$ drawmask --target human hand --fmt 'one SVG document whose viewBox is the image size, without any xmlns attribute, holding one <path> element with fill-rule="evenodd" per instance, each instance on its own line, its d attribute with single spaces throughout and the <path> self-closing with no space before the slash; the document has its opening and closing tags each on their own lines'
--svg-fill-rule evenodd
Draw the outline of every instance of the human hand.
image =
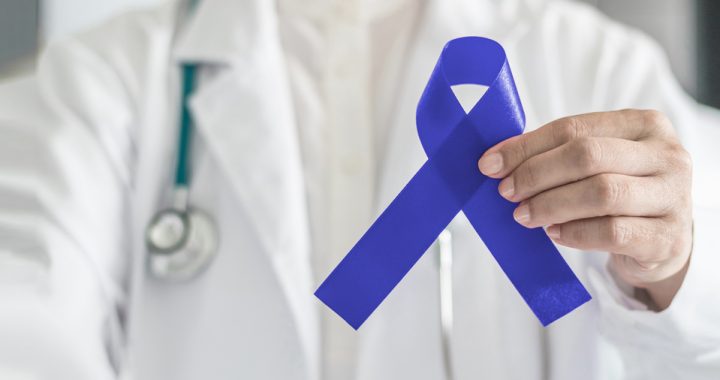
<svg viewBox="0 0 720 380">
<path fill-rule="evenodd" d="M 598 250 L 611 252 L 610 267 L 620 279 L 638 289 L 646 289 L 656 310 L 667 309 L 683 281 L 690 255 L 692 242 L 691 178 L 692 166 L 690 156 L 677 139 L 669 120 L 658 111 L 623 110 L 572 116 L 556 120 L 534 131 L 508 139 L 489 149 L 478 162 L 481 172 L 493 178 L 502 178 L 498 190 L 505 199 L 520 203 L 514 212 L 515 221 L 529 228 L 547 226 L 548 236 L 559 244 L 584 250 Z"/>
</svg>

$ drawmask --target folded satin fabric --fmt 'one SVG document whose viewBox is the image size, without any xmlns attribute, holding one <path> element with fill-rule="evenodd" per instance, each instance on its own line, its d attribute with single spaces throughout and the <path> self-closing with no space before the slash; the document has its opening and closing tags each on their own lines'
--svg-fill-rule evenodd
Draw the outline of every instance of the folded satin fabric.
<svg viewBox="0 0 720 380">
<path fill-rule="evenodd" d="M 477 161 L 488 148 L 508 138 L 523 133 L 525 117 L 504 50 L 496 41 L 479 37 L 465 37 L 450 41 L 443 50 L 418 104 L 416 117 L 418 133 L 428 159 L 397 196 L 315 292 L 316 296 L 357 330 L 407 273 L 458 213 L 463 212 L 509 279 L 542 324 L 546 326 L 592 298 L 541 228 L 527 229 L 513 220 L 515 204 L 501 197 L 497 189 L 499 181 L 485 176 L 478 170 Z M 458 84 L 474 84 L 488 86 L 487 91 L 467 115 L 450 87 Z"/>
</svg>

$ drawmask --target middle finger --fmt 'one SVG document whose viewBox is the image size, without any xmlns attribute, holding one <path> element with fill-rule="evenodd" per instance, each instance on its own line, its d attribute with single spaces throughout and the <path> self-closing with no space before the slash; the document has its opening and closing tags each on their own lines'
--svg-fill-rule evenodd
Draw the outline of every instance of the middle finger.
<svg viewBox="0 0 720 380">
<path fill-rule="evenodd" d="M 589 178 L 543 192 L 521 203 L 514 212 L 514 217 L 518 223 L 530 228 L 565 223 L 573 220 L 603 216 L 642 216 L 649 217 L 665 215 L 670 208 L 672 197 L 666 195 L 665 184 L 661 179 L 654 177 L 636 177 L 618 174 L 600 174 Z"/>
</svg>

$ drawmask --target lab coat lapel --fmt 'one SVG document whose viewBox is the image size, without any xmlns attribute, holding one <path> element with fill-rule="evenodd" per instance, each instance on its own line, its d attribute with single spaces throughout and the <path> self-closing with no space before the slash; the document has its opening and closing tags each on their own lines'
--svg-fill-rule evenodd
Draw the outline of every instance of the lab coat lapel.
<svg viewBox="0 0 720 380">
<path fill-rule="evenodd" d="M 177 59 L 184 61 L 200 61 L 220 66 L 215 76 L 200 87 L 190 100 L 191 109 L 199 134 L 227 174 L 238 198 L 253 223 L 255 235 L 270 258 L 291 309 L 313 378 L 316 372 L 318 324 L 312 289 L 309 254 L 309 237 L 299 144 L 290 98 L 290 93 L 276 25 L 274 4 L 263 0 L 241 1 L 208 0 L 201 3 L 196 15 L 189 22 L 187 32 L 182 35 L 175 51 Z"/>
</svg>

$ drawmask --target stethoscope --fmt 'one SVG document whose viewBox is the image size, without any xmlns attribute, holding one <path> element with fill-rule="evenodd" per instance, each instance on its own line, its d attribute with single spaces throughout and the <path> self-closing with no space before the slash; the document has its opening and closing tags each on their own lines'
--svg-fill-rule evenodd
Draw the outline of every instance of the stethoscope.
<svg viewBox="0 0 720 380">
<path fill-rule="evenodd" d="M 148 268 L 151 275 L 158 279 L 172 281 L 181 281 L 193 278 L 205 269 L 216 255 L 218 242 L 216 227 L 208 215 L 190 206 L 188 200 L 188 192 L 190 175 L 189 160 L 193 123 L 188 103 L 195 86 L 198 65 L 193 63 L 182 65 L 182 91 L 179 136 L 173 192 L 173 203 L 172 207 L 158 211 L 151 220 L 146 230 L 146 245 L 149 253 L 148 260 Z"/>
<path fill-rule="evenodd" d="M 452 234 L 447 228 L 438 237 L 436 241 L 438 256 L 438 270 L 439 310 L 439 314 L 441 334 L 441 344 L 443 368 L 446 380 L 454 380 L 452 356 L 452 333 L 454 324 L 453 299 L 453 247 Z"/>
<path fill-rule="evenodd" d="M 208 215 L 188 205 L 189 166 L 189 157 L 193 123 L 188 103 L 195 86 L 198 64 L 191 63 L 182 65 L 182 91 L 179 138 L 173 192 L 173 203 L 172 207 L 158 211 L 151 220 L 146 231 L 146 243 L 149 253 L 148 267 L 151 274 L 157 279 L 173 281 L 179 281 L 191 279 L 207 268 L 217 253 L 218 238 L 216 226 Z M 438 260 L 441 343 L 445 376 L 449 380 L 453 380 L 451 341 L 453 326 L 453 284 L 452 263 L 453 257 L 452 236 L 449 230 L 444 230 L 437 238 Z M 190 0 L 190 7 L 194 7 L 196 0 Z"/>
</svg>

